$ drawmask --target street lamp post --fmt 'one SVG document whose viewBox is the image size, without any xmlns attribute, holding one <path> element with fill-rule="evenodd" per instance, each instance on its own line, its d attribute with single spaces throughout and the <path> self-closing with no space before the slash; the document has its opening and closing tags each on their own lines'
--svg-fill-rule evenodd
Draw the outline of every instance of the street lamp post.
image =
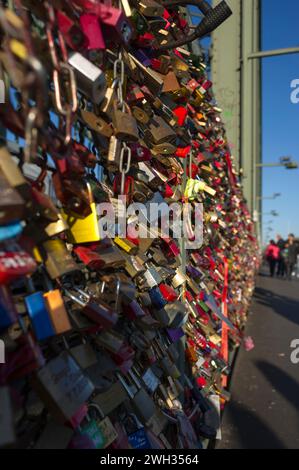
<svg viewBox="0 0 299 470">
<path fill-rule="evenodd" d="M 257 199 L 260 200 L 273 200 L 281 196 L 281 193 L 274 193 L 273 196 L 265 197 L 258 196 Z"/>
<path fill-rule="evenodd" d="M 285 169 L 292 170 L 298 169 L 298 163 L 294 161 L 293 161 L 292 157 L 281 157 L 279 162 L 271 163 L 257 163 L 256 166 L 258 168 L 269 168 L 280 167 L 284 167 Z"/>
</svg>

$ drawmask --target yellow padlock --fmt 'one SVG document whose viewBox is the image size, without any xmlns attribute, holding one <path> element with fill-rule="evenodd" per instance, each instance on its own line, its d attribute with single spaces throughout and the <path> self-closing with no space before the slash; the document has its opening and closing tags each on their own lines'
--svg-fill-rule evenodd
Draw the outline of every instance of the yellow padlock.
<svg viewBox="0 0 299 470">
<path fill-rule="evenodd" d="M 62 211 L 62 214 L 69 226 L 69 230 L 67 232 L 67 238 L 68 242 L 75 244 L 88 243 L 98 241 L 101 239 L 100 233 L 100 229 L 96 209 L 96 204 L 93 202 L 90 207 L 91 207 L 91 214 L 84 218 L 76 218 Z"/>
<path fill-rule="evenodd" d="M 62 216 L 66 221 L 70 229 L 66 232 L 68 241 L 69 242 L 74 244 L 87 243 L 98 241 L 101 239 L 100 226 L 98 219 L 96 208 L 96 204 L 94 203 L 90 185 L 91 184 L 87 183 L 89 193 L 91 213 L 87 217 L 83 218 L 77 218 L 67 213 L 62 210 Z"/>
<path fill-rule="evenodd" d="M 137 254 L 138 250 L 138 246 L 137 246 L 129 240 L 124 238 L 115 237 L 114 239 L 114 243 L 128 253 L 133 255 L 136 254 Z"/>
<path fill-rule="evenodd" d="M 28 57 L 28 51 L 25 45 L 19 41 L 15 39 L 11 39 L 9 42 L 9 46 L 13 54 L 15 54 L 18 58 L 22 60 L 26 60 Z"/>
</svg>

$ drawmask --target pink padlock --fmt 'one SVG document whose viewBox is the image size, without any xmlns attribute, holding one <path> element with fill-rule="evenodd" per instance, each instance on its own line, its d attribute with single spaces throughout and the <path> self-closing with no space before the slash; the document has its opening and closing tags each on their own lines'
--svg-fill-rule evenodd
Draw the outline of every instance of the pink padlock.
<svg viewBox="0 0 299 470">
<path fill-rule="evenodd" d="M 101 24 L 103 31 L 104 35 L 110 40 L 118 43 L 120 41 L 126 45 L 130 44 L 133 34 L 133 29 L 132 25 L 128 20 L 122 10 L 114 7 L 103 4 L 101 4 L 100 17 Z"/>
<path fill-rule="evenodd" d="M 105 41 L 104 40 L 102 30 L 99 22 L 99 18 L 95 15 L 89 13 L 85 13 L 80 16 L 80 24 L 83 32 L 88 40 L 87 50 L 102 50 L 106 49 Z"/>
<path fill-rule="evenodd" d="M 80 51 L 84 50 L 87 46 L 88 42 L 87 38 L 84 33 L 74 21 L 70 18 L 62 11 L 57 11 L 57 19 L 59 31 L 61 32 L 68 46 L 75 51 Z"/>
</svg>

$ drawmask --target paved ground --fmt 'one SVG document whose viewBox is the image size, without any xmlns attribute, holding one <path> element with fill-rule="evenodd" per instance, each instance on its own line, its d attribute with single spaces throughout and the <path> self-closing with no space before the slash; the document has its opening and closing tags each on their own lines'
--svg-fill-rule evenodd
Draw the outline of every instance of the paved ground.
<svg viewBox="0 0 299 470">
<path fill-rule="evenodd" d="M 255 449 L 294 448 L 299 449 L 299 364 L 293 365 L 290 359 L 291 351 L 290 344 L 293 339 L 299 339 L 299 281 L 289 281 L 274 279 L 264 276 L 259 276 L 251 315 L 248 322 L 246 333 L 254 338 L 255 349 L 247 353 L 242 347 L 236 361 L 231 387 L 232 399 L 224 413 L 222 432 L 223 438 L 217 447 L 221 449 Z"/>
</svg>

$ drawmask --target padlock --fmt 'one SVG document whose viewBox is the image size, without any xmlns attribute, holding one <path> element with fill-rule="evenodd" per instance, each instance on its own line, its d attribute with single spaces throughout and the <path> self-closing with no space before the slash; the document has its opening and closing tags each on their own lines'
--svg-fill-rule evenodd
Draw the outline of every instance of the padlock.
<svg viewBox="0 0 299 470">
<path fill-rule="evenodd" d="M 186 315 L 186 311 L 184 306 L 181 302 L 177 301 L 172 303 L 166 303 L 163 308 L 154 311 L 155 317 L 160 321 L 163 326 L 167 327 L 176 328 L 180 326 L 184 320 Z"/>
<path fill-rule="evenodd" d="M 65 242 L 59 238 L 48 240 L 42 244 L 39 248 L 39 253 L 41 257 L 44 261 L 47 272 L 51 279 L 56 279 L 66 274 L 73 273 L 77 271 L 78 267 L 67 248 Z"/>
<path fill-rule="evenodd" d="M 83 373 L 79 366 L 69 353 L 65 351 L 58 356 L 48 362 L 44 367 L 39 370 L 33 378 L 33 385 L 36 391 L 45 402 L 52 415 L 60 422 L 64 423 L 70 419 L 76 412 L 89 398 L 94 391 L 94 387 L 91 381 Z"/>
<path fill-rule="evenodd" d="M 142 289 L 152 288 L 158 285 L 162 282 L 162 279 L 157 270 L 152 266 L 148 265 L 147 270 L 143 273 L 142 278 L 138 278 L 137 281 L 139 288 Z"/>
<path fill-rule="evenodd" d="M 136 70 L 135 72 L 138 78 L 138 83 L 144 85 L 150 89 L 153 93 L 158 95 L 161 93 L 163 86 L 163 80 L 159 74 L 153 70 L 149 68 L 144 66 L 133 54 L 129 53 L 128 57 L 132 64 L 128 64 L 132 74 L 132 65 L 134 65 Z"/>
<path fill-rule="evenodd" d="M 142 376 L 142 380 L 150 393 L 154 393 L 157 389 L 160 383 L 160 381 L 151 368 L 148 368 L 144 373 Z"/>
<path fill-rule="evenodd" d="M 131 255 L 136 255 L 138 252 L 138 246 L 137 246 L 127 238 L 125 238 L 115 237 L 113 241 L 114 241 L 115 244 L 127 253 Z"/>
<path fill-rule="evenodd" d="M 25 297 L 24 299 L 28 314 L 31 321 L 34 332 L 37 339 L 39 341 L 47 340 L 48 339 L 55 335 L 55 331 L 49 315 L 49 314 L 43 294 L 43 292 L 35 292 Z M 33 289 L 34 292 L 34 286 Z"/>
<path fill-rule="evenodd" d="M 160 116 L 156 115 L 150 121 L 145 131 L 145 134 L 149 140 L 150 140 L 155 144 L 161 144 L 166 142 L 171 143 L 176 139 L 176 134 L 170 126 Z"/>
<path fill-rule="evenodd" d="M 95 242 L 100 240 L 101 236 L 100 229 L 100 225 L 98 219 L 95 202 L 94 202 L 90 184 L 88 182 L 87 184 L 89 196 L 89 202 L 90 214 L 83 218 L 74 217 L 73 215 L 66 213 L 62 211 L 63 216 L 67 222 L 69 227 L 67 234 L 69 242 L 76 244 L 87 243 Z"/>
<path fill-rule="evenodd" d="M 98 428 L 99 429 L 102 436 L 102 442 L 101 446 L 96 448 L 106 448 L 112 444 L 116 439 L 118 435 L 118 434 L 112 423 L 112 422 L 108 416 L 105 417 L 104 413 L 103 412 L 98 404 L 92 402 L 92 403 L 89 404 L 89 410 L 91 409 L 95 409 L 98 413 L 100 417 L 101 418 L 95 418 L 95 421 Z"/>
<path fill-rule="evenodd" d="M 152 306 L 158 310 L 163 309 L 163 308 L 167 303 L 167 301 L 162 294 L 158 286 L 154 287 L 148 291 L 149 295 L 150 295 L 151 301 Z"/>
<path fill-rule="evenodd" d="M 111 244 L 109 246 L 101 245 L 101 241 L 96 245 L 92 246 L 92 248 L 99 256 L 101 260 L 104 264 L 103 268 L 107 269 L 112 268 L 117 269 L 125 266 L 126 262 L 125 258 L 120 250 L 117 249 L 117 247 Z"/>
<path fill-rule="evenodd" d="M 54 222 L 50 223 L 45 226 L 45 232 L 48 237 L 53 237 L 61 234 L 69 229 L 69 228 L 66 222 L 63 218 L 61 214 L 58 214 L 58 220 Z"/>
<path fill-rule="evenodd" d="M 129 378 L 137 388 L 137 393 L 133 394 L 132 390 L 122 375 L 118 373 L 116 373 L 118 379 L 121 383 L 125 389 L 130 399 L 135 412 L 140 419 L 145 423 L 154 415 L 155 411 L 155 405 L 152 399 L 145 389 L 141 387 L 140 382 L 132 370 L 129 370 L 128 373 Z"/>
<path fill-rule="evenodd" d="M 95 419 L 91 419 L 87 413 L 86 419 L 86 423 L 85 424 L 81 424 L 78 428 L 79 431 L 82 436 L 85 436 L 90 439 L 93 445 L 94 446 L 88 448 L 91 448 L 100 449 L 104 448 L 104 441 L 105 443 L 104 437 Z"/>
<path fill-rule="evenodd" d="M 59 9 L 57 12 L 57 19 L 58 27 L 60 31 L 63 35 L 65 41 L 70 48 L 76 51 L 83 51 L 87 47 L 88 43 L 87 37 L 77 24 L 68 16 Z"/>
<path fill-rule="evenodd" d="M 148 179 L 148 185 L 153 191 L 158 190 L 160 186 L 161 186 L 166 182 L 168 178 L 161 173 L 155 168 L 150 167 L 150 165 L 146 163 L 142 162 L 138 164 L 138 165 L 141 171 L 142 170 L 147 175 Z"/>
<path fill-rule="evenodd" d="M 25 208 L 29 210 L 32 205 L 31 191 L 31 187 L 28 183 L 7 149 L 5 146 L 1 145 L 0 148 L 0 165 L 1 171 L 3 175 L 6 179 L 9 185 L 18 192 L 20 196 L 25 203 Z"/>
<path fill-rule="evenodd" d="M 124 424 L 125 428 L 128 435 L 128 439 L 129 443 L 133 449 L 150 449 L 152 448 L 148 437 L 147 432 L 143 425 L 142 425 L 135 414 L 130 414 L 125 417 Z"/>
<path fill-rule="evenodd" d="M 71 326 L 69 318 L 64 303 L 61 293 L 59 289 L 53 289 L 43 294 L 45 302 L 49 315 L 51 321 L 56 334 L 62 334 L 70 330 L 71 330 Z"/>
<path fill-rule="evenodd" d="M 144 203 L 150 199 L 152 199 L 154 193 L 151 190 L 146 184 L 141 181 L 135 179 L 134 181 L 133 196 L 133 200 L 138 203 Z"/>
<path fill-rule="evenodd" d="M 106 89 L 106 80 L 105 75 L 102 70 L 91 62 L 78 52 L 74 52 L 69 56 L 68 63 L 74 68 L 78 88 L 83 94 L 87 96 L 90 100 L 96 104 L 100 104 L 104 98 Z"/>
<path fill-rule="evenodd" d="M 5 176 L 0 168 L 0 193 L 1 197 L 0 208 L 0 221 L 1 225 L 11 223 L 23 218 L 25 211 L 25 203 L 20 195 L 9 183 L 5 177 Z"/>
<path fill-rule="evenodd" d="M 59 200 L 63 205 L 63 209 L 62 214 L 65 219 L 67 218 L 65 215 L 66 213 L 73 217 L 80 218 L 84 218 L 92 213 L 91 202 L 91 190 L 90 185 L 86 184 L 86 182 L 82 180 L 62 178 L 58 171 L 52 175 L 52 180 L 56 195 Z"/>
<path fill-rule="evenodd" d="M 69 343 L 67 341 L 66 343 L 68 352 L 69 352 L 76 361 L 79 364 L 80 368 L 84 370 L 97 364 L 97 357 L 95 352 L 91 345 L 83 339 L 83 342 L 78 345 L 69 347 Z"/>
<path fill-rule="evenodd" d="M 127 394 L 122 385 L 119 381 L 115 382 L 106 390 L 96 394 L 93 398 L 93 402 L 100 406 L 101 409 L 106 416 L 115 410 L 123 403 L 127 400 Z"/>
<path fill-rule="evenodd" d="M 127 105 L 121 106 L 115 101 L 113 105 L 112 120 L 115 131 L 115 137 L 120 140 L 124 140 L 127 142 L 135 142 L 139 140 L 139 134 L 137 125 L 136 120 L 132 114 L 130 109 Z"/>
<path fill-rule="evenodd" d="M 100 8 L 100 19 L 104 37 L 116 42 L 120 42 L 127 46 L 130 42 L 132 38 L 133 32 L 132 26 L 122 10 L 105 4 L 102 4 Z"/>
<path fill-rule="evenodd" d="M 164 298 L 167 302 L 172 302 L 178 299 L 178 295 L 172 287 L 167 285 L 168 284 L 160 284 L 159 287 L 159 289 Z"/>
<path fill-rule="evenodd" d="M 10 247 L 8 246 L 6 250 L 2 249 L 0 252 L 0 284 L 8 284 L 16 280 L 21 277 L 32 274 L 36 270 L 37 266 L 34 260 L 30 255 L 30 254 L 20 249 L 20 246 L 14 244 Z"/>
<path fill-rule="evenodd" d="M 92 270 L 97 270 L 95 271 L 102 269 L 105 265 L 105 261 L 101 258 L 100 254 L 93 250 L 89 247 L 85 246 L 76 246 L 73 251 L 84 264 Z"/>
<path fill-rule="evenodd" d="M 118 319 L 118 315 L 107 305 L 98 298 L 94 298 L 89 295 L 85 292 L 80 289 L 76 288 L 73 294 L 70 290 L 64 289 L 65 294 L 72 300 L 81 307 L 81 313 L 89 319 L 99 325 L 106 329 L 111 328 L 117 323 Z"/>
<path fill-rule="evenodd" d="M 118 170 L 120 161 L 121 149 L 121 141 L 114 135 L 112 135 L 109 142 L 109 146 L 108 151 L 106 164 L 109 171 L 114 171 Z"/>
<path fill-rule="evenodd" d="M 23 226 L 21 222 L 16 222 L 9 224 L 0 226 L 0 243 L 5 241 L 9 241 L 10 240 L 15 239 L 21 234 L 23 230 Z"/>
<path fill-rule="evenodd" d="M 80 112 L 80 118 L 84 124 L 85 124 L 92 130 L 96 132 L 102 136 L 109 138 L 111 138 L 113 131 L 112 126 L 104 120 L 101 116 L 97 116 L 97 115 L 90 111 L 81 109 Z"/>
<path fill-rule="evenodd" d="M 90 51 L 97 50 L 103 50 L 106 48 L 104 39 L 99 20 L 97 16 L 92 14 L 87 13 L 83 13 L 80 17 L 80 23 L 82 30 L 86 37 L 88 41 L 87 49 Z"/>
</svg>

